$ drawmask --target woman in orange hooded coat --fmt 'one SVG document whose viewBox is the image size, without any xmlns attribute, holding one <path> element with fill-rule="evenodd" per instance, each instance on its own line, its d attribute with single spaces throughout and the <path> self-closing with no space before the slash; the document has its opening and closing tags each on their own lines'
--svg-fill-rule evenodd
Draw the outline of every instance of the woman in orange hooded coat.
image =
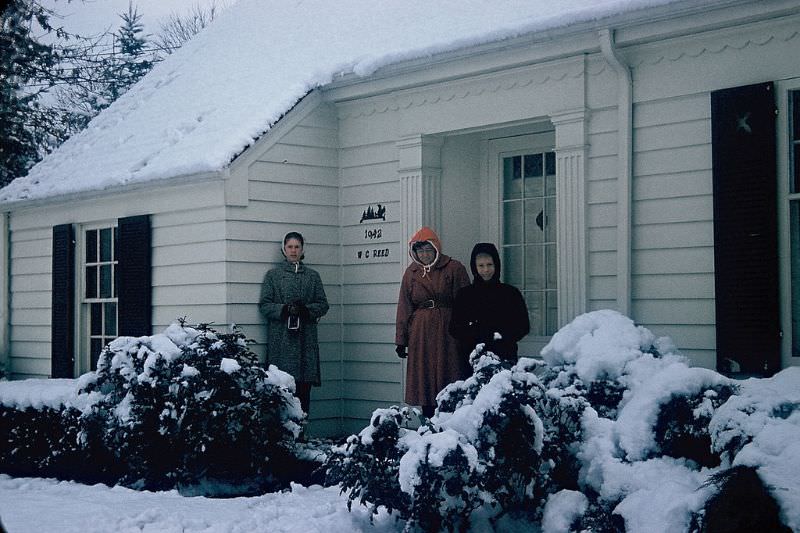
<svg viewBox="0 0 800 533">
<path fill-rule="evenodd" d="M 424 414 L 429 417 L 434 413 L 436 396 L 440 390 L 453 381 L 466 378 L 469 374 L 469 365 L 467 360 L 459 355 L 458 343 L 449 333 L 449 325 L 452 314 L 452 304 L 459 289 L 470 283 L 466 269 L 460 262 L 441 253 L 441 243 L 434 230 L 424 226 L 409 240 L 409 254 L 412 260 L 402 278 L 397 310 L 396 329 L 396 350 L 399 357 L 408 357 L 405 403 L 422 406 Z"/>
</svg>

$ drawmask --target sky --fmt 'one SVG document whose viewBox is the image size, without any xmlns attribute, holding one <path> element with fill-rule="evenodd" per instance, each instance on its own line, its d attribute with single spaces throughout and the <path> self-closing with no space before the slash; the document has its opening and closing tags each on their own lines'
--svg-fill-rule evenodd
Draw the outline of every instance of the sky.
<svg viewBox="0 0 800 533">
<path fill-rule="evenodd" d="M 112 31 L 118 27 L 121 21 L 119 14 L 127 12 L 130 0 L 42 0 L 41 4 L 59 14 L 52 22 L 57 25 L 63 25 L 68 31 L 82 35 L 96 35 L 108 30 Z M 192 12 L 196 6 L 206 10 L 215 4 L 218 9 L 234 4 L 237 0 L 131 0 L 138 13 L 142 15 L 142 20 L 145 27 L 145 33 L 152 33 L 157 32 L 161 22 L 169 17 L 173 12 L 180 15 Z"/>
</svg>

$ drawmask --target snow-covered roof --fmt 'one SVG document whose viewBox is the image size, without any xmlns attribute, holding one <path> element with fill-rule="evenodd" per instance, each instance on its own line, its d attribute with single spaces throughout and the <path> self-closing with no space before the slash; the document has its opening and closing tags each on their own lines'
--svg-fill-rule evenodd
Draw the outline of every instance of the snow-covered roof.
<svg viewBox="0 0 800 533">
<path fill-rule="evenodd" d="M 206 30 L 158 65 L 135 86 L 92 121 L 87 129 L 73 137 L 35 166 L 26 177 L 19 178 L 0 191 L 0 203 L 38 199 L 91 190 L 99 190 L 148 181 L 224 170 L 233 158 L 266 132 L 308 92 L 346 74 L 366 76 L 387 65 L 538 32 L 580 24 L 674 3 L 680 0 L 383 0 L 241 0 L 216 19 Z"/>
</svg>

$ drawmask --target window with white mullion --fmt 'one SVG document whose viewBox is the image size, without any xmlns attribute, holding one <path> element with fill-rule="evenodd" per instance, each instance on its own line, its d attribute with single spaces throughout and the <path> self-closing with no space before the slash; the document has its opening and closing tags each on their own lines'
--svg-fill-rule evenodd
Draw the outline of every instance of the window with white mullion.
<svg viewBox="0 0 800 533">
<path fill-rule="evenodd" d="M 114 225 L 105 227 L 88 228 L 83 231 L 84 242 L 83 267 L 82 315 L 84 324 L 84 340 L 81 344 L 84 350 L 88 350 L 88 363 L 91 370 L 96 368 L 97 359 L 102 348 L 117 336 L 118 324 L 117 300 L 118 230 Z"/>
</svg>

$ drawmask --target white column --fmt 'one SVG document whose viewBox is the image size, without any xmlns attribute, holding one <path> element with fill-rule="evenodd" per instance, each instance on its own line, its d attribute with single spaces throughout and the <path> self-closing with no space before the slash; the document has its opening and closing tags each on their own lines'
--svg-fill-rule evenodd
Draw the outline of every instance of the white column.
<svg viewBox="0 0 800 533">
<path fill-rule="evenodd" d="M 409 237 L 422 226 L 429 226 L 437 232 L 441 231 L 442 212 L 441 169 L 441 147 L 444 142 L 441 138 L 418 135 L 402 138 L 397 144 L 398 152 L 398 171 L 401 187 L 400 208 L 402 263 L 403 267 L 408 265 L 409 259 L 405 250 Z"/>
<path fill-rule="evenodd" d="M 556 130 L 556 160 L 557 188 L 556 192 L 558 285 L 558 323 L 562 326 L 587 310 L 587 278 L 586 213 L 585 184 L 586 180 L 585 165 L 587 154 L 587 147 L 585 134 L 587 109 L 574 109 L 552 115 L 551 120 Z"/>
</svg>

